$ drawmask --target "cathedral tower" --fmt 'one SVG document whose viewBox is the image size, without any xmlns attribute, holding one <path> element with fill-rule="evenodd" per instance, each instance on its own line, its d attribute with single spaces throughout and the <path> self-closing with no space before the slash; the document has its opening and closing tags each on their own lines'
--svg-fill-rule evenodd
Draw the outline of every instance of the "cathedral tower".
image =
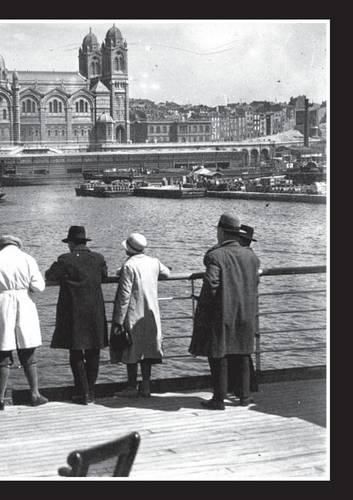
<svg viewBox="0 0 353 500">
<path fill-rule="evenodd" d="M 102 58 L 102 74 L 101 79 L 104 84 L 110 91 L 110 113 L 115 125 L 115 138 L 116 142 L 128 142 L 130 138 L 129 109 L 128 84 L 127 44 L 118 28 L 114 24 L 106 34 L 105 40 L 102 44 L 101 48 Z"/>
<path fill-rule="evenodd" d="M 102 72 L 102 56 L 100 48 L 98 43 L 97 38 L 90 27 L 89 33 L 83 38 L 82 46 L 79 50 L 79 71 L 82 75 L 90 80 L 91 86 L 95 84 L 101 76 Z"/>
</svg>

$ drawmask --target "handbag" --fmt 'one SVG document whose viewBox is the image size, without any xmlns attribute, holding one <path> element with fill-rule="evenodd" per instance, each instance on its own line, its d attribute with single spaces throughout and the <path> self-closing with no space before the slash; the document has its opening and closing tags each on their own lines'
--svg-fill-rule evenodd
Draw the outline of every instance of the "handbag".
<svg viewBox="0 0 353 500">
<path fill-rule="evenodd" d="M 130 334 L 122 325 L 114 324 L 112 326 L 110 338 L 110 346 L 112 350 L 121 353 L 128 347 L 132 344 L 132 339 Z"/>
</svg>

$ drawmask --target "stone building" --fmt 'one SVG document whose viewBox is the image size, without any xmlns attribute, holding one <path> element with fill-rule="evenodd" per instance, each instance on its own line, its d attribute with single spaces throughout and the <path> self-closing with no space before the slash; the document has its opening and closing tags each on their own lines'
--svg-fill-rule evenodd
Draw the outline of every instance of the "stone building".
<svg viewBox="0 0 353 500">
<path fill-rule="evenodd" d="M 52 146 L 64 149 L 100 149 L 104 144 L 125 143 L 130 140 L 127 44 L 118 28 L 114 24 L 107 32 L 104 41 L 100 44 L 91 29 L 83 39 L 79 52 L 79 72 L 38 71 L 7 71 L 4 58 L 0 55 L 0 147 L 18 145 L 41 145 Z"/>
</svg>

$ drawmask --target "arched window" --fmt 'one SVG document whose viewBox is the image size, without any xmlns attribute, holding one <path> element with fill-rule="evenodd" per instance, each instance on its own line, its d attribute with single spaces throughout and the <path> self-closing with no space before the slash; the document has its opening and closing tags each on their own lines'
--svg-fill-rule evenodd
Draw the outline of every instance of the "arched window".
<svg viewBox="0 0 353 500">
<path fill-rule="evenodd" d="M 124 69 L 123 60 L 123 55 L 120 53 L 118 53 L 114 60 L 114 64 L 113 67 L 114 71 L 121 71 Z"/>
<path fill-rule="evenodd" d="M 84 129 L 81 129 L 81 136 L 84 136 Z"/>
<path fill-rule="evenodd" d="M 7 118 L 7 111 L 5 108 L 3 111 L 3 119 L 6 120 Z"/>
<path fill-rule="evenodd" d="M 156 133 L 160 133 L 160 126 L 157 126 L 156 129 Z"/>
<path fill-rule="evenodd" d="M 26 104 L 24 100 L 22 103 L 22 112 L 25 112 L 26 110 Z"/>
<path fill-rule="evenodd" d="M 62 132 L 62 136 L 66 135 L 65 134 L 65 130 L 63 128 Z"/>
<path fill-rule="evenodd" d="M 89 104 L 85 99 L 81 99 L 75 102 L 75 107 L 76 113 L 89 113 Z"/>
<path fill-rule="evenodd" d="M 50 129 L 49 131 L 48 129 L 48 137 L 50 137 L 51 133 Z"/>
<path fill-rule="evenodd" d="M 100 63 L 97 59 L 93 59 L 91 63 L 91 73 L 94 75 L 98 75 L 100 72 Z"/>
<path fill-rule="evenodd" d="M 62 113 L 63 111 L 63 104 L 60 100 L 56 99 L 52 99 L 49 103 L 49 113 Z"/>
</svg>

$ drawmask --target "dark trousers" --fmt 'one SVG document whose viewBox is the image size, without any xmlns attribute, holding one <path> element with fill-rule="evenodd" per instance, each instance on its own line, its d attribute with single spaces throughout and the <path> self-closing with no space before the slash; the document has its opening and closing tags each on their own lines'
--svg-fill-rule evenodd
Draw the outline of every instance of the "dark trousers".
<svg viewBox="0 0 353 500">
<path fill-rule="evenodd" d="M 222 358 L 208 358 L 211 374 L 213 389 L 213 398 L 218 401 L 223 401 L 229 391 L 235 392 L 237 396 L 244 400 L 250 397 L 250 355 L 228 355 Z"/>
<path fill-rule="evenodd" d="M 100 353 L 100 349 L 88 349 L 84 350 L 70 350 L 70 364 L 74 379 L 75 391 L 78 395 L 86 395 L 93 392 L 95 383 L 98 376 Z"/>
</svg>

